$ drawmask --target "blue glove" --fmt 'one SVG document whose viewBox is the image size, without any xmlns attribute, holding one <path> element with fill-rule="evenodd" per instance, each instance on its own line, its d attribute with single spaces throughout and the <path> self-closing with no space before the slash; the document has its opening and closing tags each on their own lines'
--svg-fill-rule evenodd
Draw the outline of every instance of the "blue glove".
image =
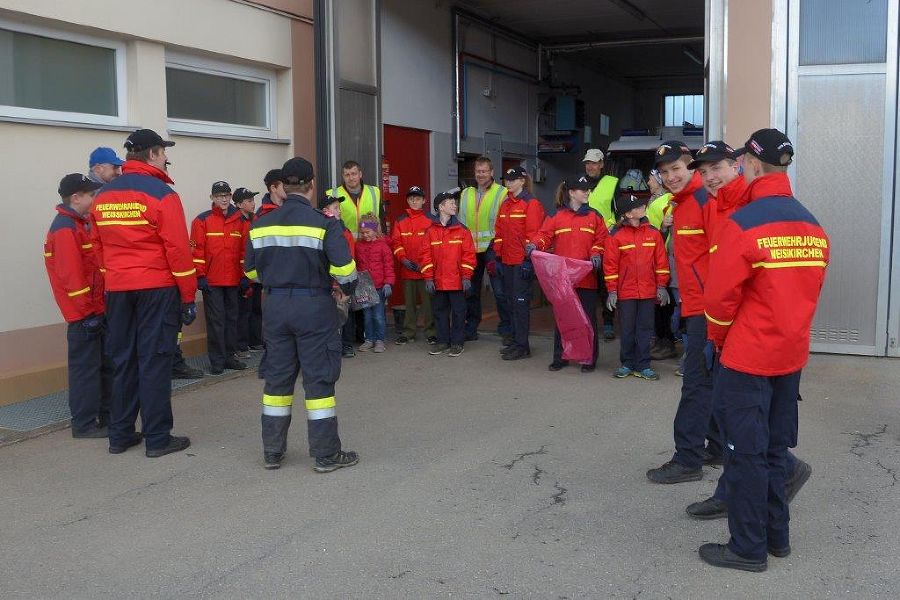
<svg viewBox="0 0 900 600">
<path fill-rule="evenodd" d="M 433 280 L 426 280 L 425 283 L 425 288 L 426 292 L 430 295 L 434 295 L 436 293 L 436 289 L 435 284 Z"/>
<path fill-rule="evenodd" d="M 536 251 L 536 245 L 532 243 L 527 243 L 524 248 L 525 252 L 526 258 L 530 258 L 531 254 L 535 249 Z"/>
<path fill-rule="evenodd" d="M 595 270 L 600 271 L 602 267 L 602 255 L 591 255 L 590 259 L 592 266 Z"/>
<path fill-rule="evenodd" d="M 384 284 L 382 291 L 383 294 L 385 299 L 389 299 L 392 294 L 392 286 L 389 284 Z"/>
<path fill-rule="evenodd" d="M 470 296 L 472 289 L 472 284 L 470 279 L 463 279 L 462 282 L 462 286 L 465 296 Z"/>
<path fill-rule="evenodd" d="M 197 281 L 197 285 L 198 289 L 204 292 L 209 292 L 210 290 L 207 278 L 204 276 L 198 277 Z"/>
<path fill-rule="evenodd" d="M 708 339 L 704 348 L 703 352 L 705 359 L 706 366 L 708 371 L 712 371 L 713 369 L 715 354 L 715 350 L 713 342 Z"/>
<path fill-rule="evenodd" d="M 526 281 L 532 279 L 534 272 L 532 263 L 528 260 L 522 262 L 520 268 L 521 278 Z"/>
<path fill-rule="evenodd" d="M 608 294 L 608 298 L 606 304 L 608 310 L 612 311 L 616 308 L 617 302 L 618 297 L 617 292 L 613 291 Z"/>
<path fill-rule="evenodd" d="M 189 303 L 183 303 L 181 311 L 181 320 L 184 325 L 189 325 L 195 321 L 197 314 L 196 305 L 193 301 Z"/>
<path fill-rule="evenodd" d="M 662 286 L 657 288 L 657 293 L 656 297 L 658 302 L 661 306 L 665 306 L 669 304 L 671 300 L 668 292 L 666 288 Z"/>
<path fill-rule="evenodd" d="M 105 324 L 105 317 L 102 315 L 93 315 L 88 317 L 83 321 L 82 325 L 85 331 L 90 334 L 95 334 L 101 331 Z"/>
<path fill-rule="evenodd" d="M 415 272 L 419 272 L 419 265 L 416 263 L 408 259 L 403 259 L 401 262 L 404 267 L 411 271 Z"/>
</svg>

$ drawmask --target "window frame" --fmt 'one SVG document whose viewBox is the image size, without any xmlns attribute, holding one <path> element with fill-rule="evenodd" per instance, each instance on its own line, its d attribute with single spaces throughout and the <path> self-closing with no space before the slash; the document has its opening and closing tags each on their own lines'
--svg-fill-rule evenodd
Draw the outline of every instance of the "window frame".
<svg viewBox="0 0 900 600">
<path fill-rule="evenodd" d="M 269 69 L 166 50 L 165 68 L 187 71 L 263 84 L 265 92 L 266 122 L 265 127 L 189 119 L 167 116 L 168 129 L 170 133 L 200 134 L 249 137 L 264 139 L 275 139 L 277 135 L 276 89 L 277 83 L 277 72 L 273 69 Z M 168 88 L 166 94 L 166 106 L 168 106 Z"/>
<path fill-rule="evenodd" d="M 682 98 L 682 99 L 699 97 L 701 100 L 701 107 L 703 111 L 703 123 L 693 123 L 696 127 L 706 127 L 706 94 L 702 92 L 700 93 L 664 93 L 662 97 L 662 106 L 661 104 L 662 117 L 661 122 L 663 127 L 682 127 L 684 120 L 684 108 L 682 104 L 682 118 L 680 122 L 670 125 L 666 121 L 666 103 L 668 98 Z"/>
<path fill-rule="evenodd" d="M 8 31 L 113 50 L 116 76 L 116 101 L 117 115 L 107 115 L 16 106 L 0 104 L 0 117 L 66 122 L 71 123 L 116 126 L 128 126 L 128 86 L 126 66 L 126 45 L 124 41 L 104 38 L 37 25 L 27 24 L 0 18 L 0 28 Z"/>
</svg>

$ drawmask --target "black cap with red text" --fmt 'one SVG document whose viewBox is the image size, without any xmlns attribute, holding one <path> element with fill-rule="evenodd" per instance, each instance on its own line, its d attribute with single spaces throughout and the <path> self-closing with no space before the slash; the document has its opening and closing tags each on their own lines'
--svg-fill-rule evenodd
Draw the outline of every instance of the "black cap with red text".
<svg viewBox="0 0 900 600">
<path fill-rule="evenodd" d="M 794 153 L 794 148 L 789 138 L 783 133 L 776 129 L 767 128 L 758 130 L 752 134 L 743 147 L 735 152 L 736 157 L 748 153 L 754 156 L 763 162 L 775 166 L 786 166 L 791 164 Z"/>
<path fill-rule="evenodd" d="M 697 169 L 701 163 L 714 163 L 726 159 L 734 160 L 736 157 L 735 150 L 723 141 L 710 141 L 703 145 L 698 151 L 693 161 L 688 165 L 688 169 L 693 170 Z"/>
<path fill-rule="evenodd" d="M 685 155 L 691 156 L 691 151 L 684 142 L 676 140 L 664 141 L 657 149 L 654 158 L 654 167 L 664 163 L 673 162 Z"/>
</svg>

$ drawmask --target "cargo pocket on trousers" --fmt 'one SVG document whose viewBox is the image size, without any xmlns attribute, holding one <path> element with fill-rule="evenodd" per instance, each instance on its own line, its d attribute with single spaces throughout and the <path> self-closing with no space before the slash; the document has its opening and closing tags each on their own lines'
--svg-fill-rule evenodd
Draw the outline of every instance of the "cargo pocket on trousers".
<svg viewBox="0 0 900 600">
<path fill-rule="evenodd" d="M 329 340 L 326 345 L 326 353 L 328 364 L 331 370 L 331 381 L 335 382 L 339 379 L 341 371 L 342 355 L 343 348 L 341 339 L 339 335 L 335 335 L 333 339 Z"/>
<path fill-rule="evenodd" d="M 169 310 L 163 316 L 159 336 L 157 354 L 164 355 L 173 355 L 178 343 L 178 334 L 181 323 L 180 312 Z"/>
<path fill-rule="evenodd" d="M 726 399 L 725 418 L 726 443 L 731 451 L 742 454 L 763 454 L 767 448 L 766 430 L 768 425 L 763 419 L 763 411 L 757 398 L 738 398 Z"/>
</svg>

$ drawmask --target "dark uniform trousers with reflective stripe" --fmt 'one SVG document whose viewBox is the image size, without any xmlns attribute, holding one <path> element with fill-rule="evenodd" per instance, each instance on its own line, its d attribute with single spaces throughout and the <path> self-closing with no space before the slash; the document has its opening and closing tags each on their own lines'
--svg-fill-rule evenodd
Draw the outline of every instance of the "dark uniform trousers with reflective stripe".
<svg viewBox="0 0 900 600">
<path fill-rule="evenodd" d="M 98 425 L 108 425 L 113 371 L 112 364 L 105 352 L 106 340 L 106 333 L 101 331 L 90 333 L 84 329 L 84 320 L 68 323 L 67 331 L 68 353 L 68 380 L 69 386 L 68 399 L 72 420 L 72 430 L 76 433 L 85 432 Z"/>
<path fill-rule="evenodd" d="M 766 559 L 767 548 L 786 548 L 789 544 L 789 511 L 785 496 L 785 483 L 791 470 L 788 448 L 796 446 L 798 433 L 798 397 L 801 372 L 773 377 L 751 375 L 720 366 L 716 374 L 714 396 L 725 445 L 724 485 L 727 491 L 728 518 L 731 535 L 728 547 L 741 557 L 753 560 Z"/>
<path fill-rule="evenodd" d="M 525 278 L 522 269 L 522 263 L 514 265 L 503 264 L 503 282 L 507 305 L 511 320 L 513 341 L 516 347 L 522 350 L 530 352 L 529 336 L 530 328 L 530 314 L 532 294 L 532 274 Z"/>
<path fill-rule="evenodd" d="M 689 468 L 700 468 L 703 463 L 704 443 L 708 436 L 713 447 L 720 446 L 719 434 L 713 423 L 712 414 L 712 375 L 706 364 L 704 352 L 707 341 L 705 315 L 685 317 L 687 339 L 681 397 L 674 421 L 674 438 L 676 450 L 673 459 L 678 463 Z"/>
<path fill-rule="evenodd" d="M 110 410 L 109 439 L 110 446 L 126 447 L 134 435 L 136 417 L 140 413 L 146 449 L 158 449 L 168 444 L 173 422 L 171 403 L 171 381 L 173 360 L 180 323 L 181 304 L 178 287 L 171 287 L 107 293 L 106 314 L 108 326 L 108 352 L 114 368 L 112 399 Z"/>
<path fill-rule="evenodd" d="M 312 457 L 328 457 L 341 450 L 337 419 L 335 415 L 335 382 L 339 379 L 341 368 L 341 340 L 338 315 L 335 302 L 327 289 L 269 290 L 265 297 L 263 308 L 263 333 L 266 345 L 266 366 L 262 418 L 262 434 L 265 453 L 283 454 L 286 450 L 288 430 L 290 425 L 295 383 L 301 371 L 307 417 L 309 452 Z"/>
</svg>

